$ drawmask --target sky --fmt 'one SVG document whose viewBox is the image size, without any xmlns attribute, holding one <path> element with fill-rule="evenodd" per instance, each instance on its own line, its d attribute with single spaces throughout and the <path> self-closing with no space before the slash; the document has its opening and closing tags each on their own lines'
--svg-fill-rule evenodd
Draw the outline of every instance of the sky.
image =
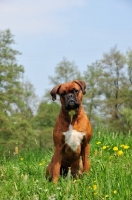
<svg viewBox="0 0 132 200">
<path fill-rule="evenodd" d="M 9 28 L 14 36 L 15 43 L 14 48 L 23 54 L 17 57 L 18 64 L 22 64 L 25 70 L 24 76 L 24 80 L 29 80 L 33 85 L 35 89 L 35 93 L 41 98 L 47 89 L 52 89 L 54 85 L 50 85 L 49 76 L 55 76 L 55 67 L 63 60 L 64 56 L 68 61 L 73 62 L 78 66 L 78 70 L 83 74 L 87 69 L 87 66 L 98 60 L 102 59 L 103 53 L 107 53 L 117 44 L 117 49 L 124 53 L 130 48 L 132 49 L 132 0 L 51 0 L 53 1 L 45 0 L 0 0 L 0 31 L 3 31 Z"/>
</svg>

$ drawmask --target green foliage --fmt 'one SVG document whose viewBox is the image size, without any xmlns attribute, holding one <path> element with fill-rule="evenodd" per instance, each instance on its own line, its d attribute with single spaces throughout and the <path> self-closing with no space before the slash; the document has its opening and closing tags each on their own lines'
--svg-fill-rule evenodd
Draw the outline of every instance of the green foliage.
<svg viewBox="0 0 132 200">
<path fill-rule="evenodd" d="M 122 122 L 123 128 L 125 130 L 125 134 L 126 133 L 132 130 L 132 109 L 130 108 L 123 108 L 121 111 Z"/>
<path fill-rule="evenodd" d="M 102 85 L 103 83 L 101 82 L 102 78 L 102 71 L 101 66 L 99 62 L 95 62 L 90 65 L 87 66 L 87 71 L 84 71 L 84 75 L 83 79 L 86 83 L 87 87 L 86 88 L 86 93 L 84 97 L 82 98 L 84 99 L 83 101 L 85 109 L 88 114 L 90 120 L 95 121 L 97 120 L 97 116 L 99 112 L 100 105 L 101 99 L 99 99 L 99 95 L 100 96 L 102 92 L 103 94 L 102 89 Z"/>
<path fill-rule="evenodd" d="M 104 75 L 103 81 L 104 83 L 103 92 L 106 98 L 104 101 L 105 101 L 104 108 L 105 116 L 109 115 L 108 118 L 110 118 L 112 120 L 119 120 L 120 111 L 120 107 L 123 102 L 123 98 L 121 98 L 122 91 L 123 93 L 124 91 L 124 84 L 126 81 L 127 80 L 125 76 L 124 75 L 123 71 L 122 71 L 125 66 L 126 60 L 125 61 L 125 56 L 120 53 L 115 47 L 111 49 L 110 53 L 104 54 L 102 61 L 102 67 Z M 123 88 L 123 92 L 122 90 Z"/>
<path fill-rule="evenodd" d="M 0 151 L 6 151 L 6 153 L 11 152 L 13 152 L 15 147 L 19 145 L 20 149 L 20 151 L 23 149 L 28 147 L 28 145 L 31 145 L 34 137 L 33 131 L 31 126 L 28 121 L 24 119 L 24 117 L 18 115 L 16 116 L 14 115 L 9 117 L 4 114 L 2 115 L 0 115 L 0 125 L 1 129 L 0 130 L 0 147 L 1 145 Z"/>
<path fill-rule="evenodd" d="M 21 96 L 21 98 L 23 102 L 23 106 L 21 107 L 21 111 L 24 115 L 25 114 L 27 120 L 31 120 L 29 119 L 32 118 L 33 114 L 35 114 L 37 109 L 38 103 L 38 98 L 36 94 L 35 93 L 35 89 L 33 85 L 32 85 L 30 81 L 27 80 L 21 83 L 21 87 L 23 88 L 24 92 Z"/>
<path fill-rule="evenodd" d="M 69 176 L 65 178 L 60 178 L 58 184 L 54 185 L 52 182 L 48 182 L 45 177 L 46 166 L 50 162 L 53 152 L 45 150 L 39 151 L 36 145 L 36 151 L 30 151 L 15 155 L 10 155 L 11 157 L 7 158 L 3 155 L 0 156 L 0 186 L 1 184 L 0 190 L 1 198 L 2 200 L 11 199 L 21 199 L 25 200 L 30 199 L 46 200 L 53 199 L 65 200 L 69 199 L 74 200 L 74 199 L 79 200 L 88 200 L 92 199 L 97 200 L 105 199 L 116 200 L 131 200 L 132 196 L 132 178 L 131 174 L 132 158 L 132 136 L 129 135 L 125 136 L 121 134 L 110 133 L 108 129 L 102 129 L 99 129 L 95 132 L 91 141 L 91 150 L 90 155 L 91 165 L 90 172 L 86 174 L 82 177 L 77 179 L 73 179 Z"/>
<path fill-rule="evenodd" d="M 125 133 L 132 130 L 131 122 L 127 122 L 129 118 L 123 111 L 125 109 L 132 109 L 132 103 L 131 98 L 132 96 L 131 79 L 132 53 L 130 49 L 125 56 L 119 52 L 115 46 L 110 52 L 104 54 L 102 59 L 99 63 L 98 61 L 87 66 L 87 71 L 84 71 L 83 79 L 86 83 L 87 87 L 86 90 L 86 94 L 83 98 L 84 107 L 88 115 L 94 126 L 100 122 L 103 122 L 105 126 L 109 127 L 113 131 L 121 131 Z"/>
<path fill-rule="evenodd" d="M 20 53 L 12 48 L 12 46 L 14 43 L 13 35 L 11 34 L 10 30 L 7 30 L 5 31 L 0 32 L 0 147 L 0 152 L 4 150 L 5 149 L 7 149 L 7 151 L 14 151 L 14 148 L 18 143 L 21 148 L 25 148 L 26 147 L 28 142 L 32 140 L 33 131 L 30 123 L 26 120 L 25 116 L 25 112 L 21 112 L 23 111 L 22 109 L 25 103 L 22 97 L 25 93 L 25 92 L 21 84 L 20 79 L 23 75 L 24 71 L 24 68 L 20 65 L 18 65 L 16 60 L 16 56 L 20 54 Z M 23 110 L 27 112 L 29 110 Z"/>
<path fill-rule="evenodd" d="M 55 122 L 59 112 L 60 108 L 61 107 L 57 104 L 53 102 L 51 103 L 41 102 L 38 108 L 38 110 L 36 116 L 34 118 L 33 123 L 34 128 L 42 130 L 43 129 L 50 127 L 54 127 Z"/>
<path fill-rule="evenodd" d="M 132 85 L 132 50 L 128 49 L 130 50 L 127 52 L 127 58 L 128 72 L 129 80 Z"/>
<path fill-rule="evenodd" d="M 126 65 L 126 57 L 118 51 L 116 47 L 115 47 L 111 49 L 109 53 L 104 53 L 102 61 L 98 64 L 97 62 L 93 69 L 94 73 L 90 73 L 93 72 L 88 67 L 89 77 L 86 72 L 85 80 L 87 81 L 87 85 L 90 86 L 90 91 L 87 91 L 94 97 L 90 99 L 92 100 L 90 103 L 91 108 L 90 113 L 93 112 L 93 115 L 96 109 L 96 116 L 94 117 L 97 124 L 99 117 L 101 121 L 104 121 L 104 124 L 114 131 L 120 131 L 124 132 L 124 133 L 128 131 L 127 124 L 125 124 L 126 120 L 124 121 L 123 122 L 124 118 L 122 116 L 121 112 L 123 108 L 131 108 L 131 84 L 129 80 L 131 80 L 131 78 L 128 79 L 128 75 L 127 71 L 130 72 L 131 60 L 131 56 L 130 51 L 128 55 L 129 58 L 127 62 L 128 65 Z M 132 129 L 130 125 L 129 127 L 132 132 Z M 90 80 L 92 80 L 92 85 L 89 84 L 91 83 Z M 88 78 L 87 80 L 86 78 L 87 76 Z"/>
<path fill-rule="evenodd" d="M 1 143 L 5 142 L 9 139 L 8 138 L 10 139 L 12 135 L 13 130 L 14 132 L 13 128 L 14 130 L 12 123 L 10 123 L 10 119 L 5 112 L 1 112 L 0 115 L 0 133 Z"/>
<path fill-rule="evenodd" d="M 8 113 L 10 115 L 14 107 L 20 108 L 19 107 L 21 104 L 21 100 L 19 97 L 23 92 L 22 88 L 21 88 L 19 79 L 21 78 L 24 72 L 24 70 L 22 66 L 21 65 L 17 65 L 15 56 L 21 54 L 10 46 L 14 43 L 13 36 L 10 31 L 11 30 L 7 30 L 3 32 L 0 32 L 0 110 L 2 110 Z"/>
</svg>

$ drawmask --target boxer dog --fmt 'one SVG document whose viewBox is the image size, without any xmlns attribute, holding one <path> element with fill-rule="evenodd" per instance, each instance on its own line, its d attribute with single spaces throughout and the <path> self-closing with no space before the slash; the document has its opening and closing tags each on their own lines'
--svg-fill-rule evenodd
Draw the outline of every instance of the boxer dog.
<svg viewBox="0 0 132 200">
<path fill-rule="evenodd" d="M 62 84 L 60 84 L 54 87 L 51 92 L 52 100 L 55 101 L 57 93 L 60 97 L 61 107 L 60 112 L 55 125 L 53 133 L 54 150 L 54 154 L 51 161 L 47 167 L 46 172 L 46 177 L 51 180 L 56 184 L 60 175 L 67 175 L 69 169 L 73 177 L 77 177 L 80 173 L 87 172 L 90 167 L 89 155 L 90 149 L 90 141 L 92 134 L 92 130 L 90 122 L 82 106 L 82 97 L 85 93 L 86 86 L 85 82 L 77 80 L 72 81 L 74 82 L 69 82 Z"/>
</svg>

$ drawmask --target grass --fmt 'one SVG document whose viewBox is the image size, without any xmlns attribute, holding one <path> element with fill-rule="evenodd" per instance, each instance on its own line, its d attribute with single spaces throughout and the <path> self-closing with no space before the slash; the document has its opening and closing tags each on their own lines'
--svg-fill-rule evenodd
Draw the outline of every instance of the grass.
<svg viewBox="0 0 132 200">
<path fill-rule="evenodd" d="M 52 182 L 48 182 L 45 178 L 45 171 L 46 167 L 50 160 L 52 155 L 52 151 L 45 150 L 41 151 L 36 150 L 35 152 L 26 151 L 22 154 L 13 155 L 8 158 L 3 155 L 0 156 L 0 200 L 101 200 L 105 199 L 112 200 L 132 200 L 132 143 L 132 136 L 129 135 L 125 136 L 121 134 L 109 133 L 95 133 L 91 141 L 91 151 L 90 156 L 91 164 L 91 168 L 89 173 L 84 175 L 81 179 L 74 180 L 68 176 L 67 178 L 60 178 L 58 184 L 54 185 Z"/>
</svg>

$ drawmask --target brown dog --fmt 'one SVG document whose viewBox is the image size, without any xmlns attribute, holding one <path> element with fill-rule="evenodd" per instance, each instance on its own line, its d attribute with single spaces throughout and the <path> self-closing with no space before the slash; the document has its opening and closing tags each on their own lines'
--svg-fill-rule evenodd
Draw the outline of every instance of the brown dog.
<svg viewBox="0 0 132 200">
<path fill-rule="evenodd" d="M 61 105 L 61 109 L 55 125 L 53 133 L 54 149 L 54 154 L 50 163 L 47 167 L 46 172 L 46 177 L 53 181 L 55 183 L 58 181 L 59 175 L 67 175 L 69 167 L 71 170 L 71 175 L 74 177 L 78 176 L 80 172 L 84 172 L 89 170 L 90 166 L 90 162 L 88 157 L 90 150 L 90 144 L 89 144 L 92 134 L 92 130 L 91 125 L 84 110 L 82 106 L 82 96 L 85 92 L 86 85 L 84 81 L 75 80 L 75 81 L 62 84 L 58 85 L 51 90 L 52 101 L 56 100 L 56 93 L 60 96 Z M 82 167 L 80 167 L 80 163 L 82 163 Z"/>
</svg>

